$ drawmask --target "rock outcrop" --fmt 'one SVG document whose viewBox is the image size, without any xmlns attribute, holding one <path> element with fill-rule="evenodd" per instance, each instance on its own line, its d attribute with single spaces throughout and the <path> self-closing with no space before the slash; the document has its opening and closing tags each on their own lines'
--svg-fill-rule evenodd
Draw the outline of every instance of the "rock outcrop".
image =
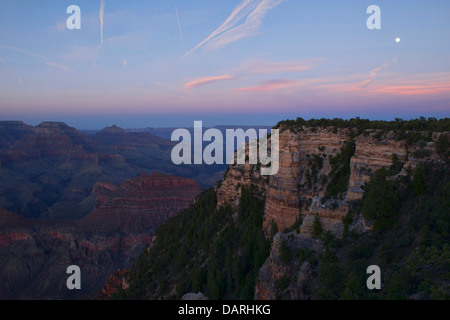
<svg viewBox="0 0 450 320">
<path fill-rule="evenodd" d="M 401 162 L 405 163 L 407 155 L 406 141 L 403 140 L 397 141 L 391 132 L 383 139 L 374 138 L 373 134 L 368 136 L 361 135 L 355 138 L 356 149 L 355 153 L 350 162 L 351 172 L 348 189 L 347 200 L 357 200 L 361 199 L 364 193 L 361 187 L 368 182 L 375 171 L 382 167 L 389 168 L 392 164 L 392 158 L 393 154 L 396 154 Z"/>
<path fill-rule="evenodd" d="M 378 130 L 368 130 L 362 134 L 355 136 L 347 129 L 303 127 L 299 130 L 292 130 L 282 125 L 280 129 L 280 164 L 278 173 L 269 177 L 260 177 L 257 165 L 231 165 L 217 193 L 219 205 L 230 203 L 234 211 L 239 206 L 240 186 L 253 184 L 259 187 L 265 200 L 264 227 L 268 236 L 271 224 L 276 223 L 279 233 L 274 237 L 269 257 L 259 271 L 255 294 L 255 299 L 308 299 L 308 294 L 298 288 L 314 286 L 311 282 L 314 266 L 305 261 L 300 264 L 296 262 L 285 265 L 280 262 L 280 243 L 285 240 L 289 250 L 312 249 L 313 243 L 314 221 L 318 216 L 322 230 L 330 231 L 338 238 L 342 237 L 344 229 L 343 219 L 352 209 L 356 202 L 363 198 L 364 192 L 363 186 L 368 182 L 377 170 L 383 167 L 390 171 L 390 180 L 405 174 L 422 162 L 432 162 L 439 164 L 448 161 L 438 154 L 436 145 L 438 137 L 449 132 L 433 133 L 421 133 L 428 141 L 409 142 L 404 138 L 398 138 L 397 133 Z M 334 183 L 332 177 L 336 172 L 336 162 L 345 160 L 340 168 L 347 166 L 341 178 L 345 182 L 344 187 L 337 196 L 329 196 L 328 187 Z M 358 215 L 349 226 L 349 230 L 361 233 L 370 229 L 371 225 Z M 288 282 L 287 288 L 279 288 L 282 282 Z M 297 232 L 289 231 L 294 226 Z M 346 157 L 341 156 L 346 151 Z"/>
<path fill-rule="evenodd" d="M 117 293 L 120 289 L 127 288 L 127 284 L 124 277 L 126 270 L 118 270 L 116 273 L 109 277 L 108 281 L 106 283 L 100 291 L 95 298 L 98 300 L 106 300 L 111 299 L 113 295 Z"/>
<path fill-rule="evenodd" d="M 436 151 L 436 142 L 439 136 L 446 133 L 432 133 L 432 141 L 426 143 L 422 142 L 407 145 L 406 140 L 399 139 L 392 131 L 380 135 L 380 131 L 372 130 L 351 139 L 349 129 L 323 128 L 312 128 L 304 127 L 298 132 L 282 126 L 280 130 L 279 141 L 280 150 L 279 157 L 279 172 L 271 176 L 260 176 L 258 165 L 231 165 L 221 185 L 217 191 L 219 205 L 230 203 L 234 209 L 237 208 L 241 186 L 253 184 L 263 190 L 265 201 L 264 227 L 267 231 L 273 221 L 281 232 L 289 228 L 300 218 L 303 222 L 300 228 L 301 232 L 311 236 L 314 217 L 318 216 L 324 230 L 332 231 L 338 237 L 342 235 L 343 226 L 342 220 L 349 211 L 352 201 L 362 199 L 364 192 L 362 188 L 370 179 L 376 170 L 382 167 L 389 168 L 393 163 L 393 156 L 396 155 L 400 167 L 397 174 L 404 174 L 409 167 L 414 168 L 418 163 L 426 161 L 442 162 Z M 349 157 L 349 170 L 348 185 L 338 199 L 327 196 L 327 187 L 333 183 L 331 177 L 332 166 L 331 161 L 336 159 L 341 155 L 343 147 L 352 140 L 355 147 L 354 154 Z"/>
<path fill-rule="evenodd" d="M 273 239 L 271 251 L 269 257 L 259 271 L 255 289 L 255 300 L 295 299 L 296 300 L 300 299 L 304 300 L 309 298 L 307 291 L 312 289 L 317 284 L 312 282 L 311 276 L 314 270 L 317 271 L 317 267 L 313 266 L 310 262 L 305 259 L 291 259 L 295 262 L 287 264 L 282 261 L 281 254 L 281 250 L 288 250 L 290 255 L 294 255 L 300 250 L 311 253 L 323 251 L 320 241 L 310 238 L 302 234 L 298 234 L 294 232 L 286 233 L 277 233 Z"/>
<path fill-rule="evenodd" d="M 349 138 L 345 129 L 335 133 L 326 128 L 315 130 L 306 128 L 300 133 L 295 133 L 289 130 L 282 131 L 280 135 L 280 167 L 278 173 L 271 177 L 267 191 L 265 213 L 265 221 L 266 227 L 272 220 L 276 223 L 279 231 L 283 231 L 294 223 L 299 215 L 305 216 L 311 212 L 316 213 L 310 207 L 313 196 L 325 196 L 327 178 L 331 170 L 330 163 L 330 157 L 338 154 L 344 143 Z"/>
<path fill-rule="evenodd" d="M 188 293 L 182 296 L 181 300 L 187 300 L 196 301 L 205 300 L 209 300 L 203 293 L 199 292 L 197 293 Z"/>
</svg>

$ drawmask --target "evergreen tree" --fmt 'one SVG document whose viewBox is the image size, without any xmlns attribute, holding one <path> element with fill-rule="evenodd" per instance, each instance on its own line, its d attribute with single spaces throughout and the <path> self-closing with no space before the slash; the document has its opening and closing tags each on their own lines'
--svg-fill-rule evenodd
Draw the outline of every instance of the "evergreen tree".
<svg viewBox="0 0 450 320">
<path fill-rule="evenodd" d="M 426 193 L 427 189 L 426 182 L 427 177 L 426 179 L 425 169 L 422 163 L 419 163 L 416 167 L 413 173 L 413 180 L 412 184 L 413 190 L 415 195 L 420 195 Z"/>
<path fill-rule="evenodd" d="M 342 300 L 356 300 L 361 298 L 362 294 L 362 288 L 361 283 L 363 283 L 356 275 L 354 272 L 350 272 L 346 278 L 344 285 L 345 290 L 341 293 L 340 298 Z"/>
<path fill-rule="evenodd" d="M 320 220 L 319 215 L 318 217 L 317 213 L 314 219 L 313 226 L 313 237 L 315 238 L 319 238 L 323 231 L 323 229 Z"/>
<path fill-rule="evenodd" d="M 398 211 L 399 201 L 397 195 L 395 194 L 392 182 L 386 179 L 388 172 L 384 167 L 375 172 L 375 174 L 372 178 L 366 191 L 362 209 L 362 213 L 365 218 L 374 223 L 374 230 L 377 234 L 385 231 L 393 226 L 397 220 L 398 216 Z"/>
</svg>

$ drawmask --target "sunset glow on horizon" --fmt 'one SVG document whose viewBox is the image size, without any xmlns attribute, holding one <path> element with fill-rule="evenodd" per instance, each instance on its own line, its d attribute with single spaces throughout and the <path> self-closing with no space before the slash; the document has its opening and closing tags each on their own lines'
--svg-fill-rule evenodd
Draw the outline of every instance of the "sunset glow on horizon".
<svg viewBox="0 0 450 320">
<path fill-rule="evenodd" d="M 296 1 L 292 0 L 126 1 L 93 0 L 61 1 L 17 1 L 2 1 L 0 8 L 0 120 L 24 120 L 32 123 L 47 120 L 62 120 L 80 128 L 100 127 L 112 122 L 127 127 L 181 125 L 202 116 L 212 124 L 273 124 L 288 117 L 300 116 L 306 118 L 362 117 L 383 119 L 450 116 L 450 20 L 450 3 L 446 1 L 375 1 L 382 11 L 381 30 L 369 30 L 366 26 L 368 1 Z M 81 30 L 68 30 L 66 8 L 73 3 L 81 8 Z"/>
</svg>

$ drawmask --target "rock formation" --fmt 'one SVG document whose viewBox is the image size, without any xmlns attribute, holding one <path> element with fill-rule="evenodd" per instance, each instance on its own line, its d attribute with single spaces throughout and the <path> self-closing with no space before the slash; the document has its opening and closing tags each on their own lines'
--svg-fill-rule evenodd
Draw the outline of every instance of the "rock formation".
<svg viewBox="0 0 450 320">
<path fill-rule="evenodd" d="M 311 289 L 315 284 L 309 280 L 314 268 L 308 261 L 301 261 L 296 258 L 294 263 L 288 264 L 283 263 L 281 256 L 282 244 L 285 250 L 289 250 L 292 256 L 297 250 L 322 251 L 322 246 L 319 241 L 304 235 L 291 232 L 286 234 L 279 232 L 274 236 L 271 251 L 269 257 L 259 271 L 258 279 L 255 289 L 255 300 L 296 299 L 308 299 L 308 297 L 303 291 L 298 289 L 308 287 Z M 284 286 L 280 285 L 283 280 L 287 283 Z M 286 296 L 284 292 L 288 292 L 291 294 Z"/>
<path fill-rule="evenodd" d="M 219 205 L 230 203 L 237 208 L 241 186 L 255 184 L 265 192 L 265 208 L 264 225 L 267 230 L 271 222 L 275 222 L 280 232 L 292 226 L 299 216 L 302 220 L 301 232 L 311 235 L 314 217 L 318 215 L 324 230 L 329 230 L 339 236 L 342 232 L 342 219 L 348 212 L 352 201 L 362 199 L 364 192 L 362 186 L 369 181 L 376 170 L 382 167 L 389 168 L 392 164 L 393 154 L 397 156 L 401 166 L 399 174 L 403 174 L 408 167 L 414 168 L 418 163 L 426 161 L 442 162 L 436 152 L 436 141 L 441 133 L 434 133 L 432 137 L 433 141 L 429 142 L 424 146 L 420 146 L 416 143 L 407 146 L 406 141 L 397 139 L 393 132 L 389 132 L 380 137 L 374 129 L 366 135 L 359 135 L 353 139 L 355 146 L 355 151 L 350 160 L 350 173 L 348 181 L 348 186 L 338 199 L 328 197 L 326 193 L 327 187 L 331 182 L 331 159 L 339 155 L 344 144 L 350 140 L 348 129 L 321 128 L 313 128 L 303 127 L 301 131 L 294 132 L 288 128 L 280 127 L 280 166 L 277 175 L 264 177 L 260 175 L 258 167 L 247 163 L 243 165 L 231 165 L 220 187 L 217 191 Z M 417 158 L 416 151 L 425 149 L 429 151 L 424 158 Z"/>
<path fill-rule="evenodd" d="M 91 135 L 84 134 L 62 122 L 44 122 L 36 126 L 31 126 L 19 121 L 0 121 L 0 207 L 23 216 L 40 219 L 55 220 L 81 218 L 93 210 L 95 198 L 92 194 L 95 183 L 104 182 L 116 185 L 129 178 L 135 177 L 143 172 L 150 174 L 155 171 L 196 179 L 202 187 L 212 187 L 223 173 L 225 166 L 197 166 L 175 165 L 171 160 L 171 150 L 175 143 L 146 132 L 129 132 L 116 126 L 109 127 Z"/>
<path fill-rule="evenodd" d="M 119 269 L 125 268 L 135 261 L 144 248 L 151 242 L 153 234 L 157 227 L 193 202 L 201 189 L 194 180 L 164 174 L 155 172 L 151 175 L 143 174 L 136 178 L 126 180 L 117 188 L 107 183 L 97 183 L 93 191 L 97 197 L 96 208 L 83 219 L 54 222 L 33 220 L 0 209 L 0 254 L 3 263 L 0 267 L 0 298 L 37 299 L 52 299 L 88 297 L 95 289 L 100 289 L 107 279 Z M 78 265 L 82 273 L 82 290 L 69 291 L 66 287 L 66 268 L 72 264 Z"/>
<path fill-rule="evenodd" d="M 347 215 L 355 201 L 362 200 L 364 193 L 363 185 L 369 182 L 375 171 L 383 167 L 389 169 L 393 166 L 394 158 L 398 167 L 392 178 L 404 174 L 422 162 L 430 161 L 441 165 L 444 161 L 436 152 L 436 142 L 439 136 L 449 132 L 429 134 L 431 141 L 426 142 L 422 141 L 409 143 L 404 139 L 399 139 L 394 132 L 385 132 L 378 130 L 370 130 L 351 139 L 349 129 L 323 128 L 310 128 L 306 127 L 294 131 L 282 125 L 280 129 L 280 167 L 277 174 L 269 177 L 261 177 L 255 165 L 231 165 L 217 193 L 219 204 L 230 203 L 235 211 L 238 206 L 241 186 L 254 184 L 264 191 L 265 205 L 264 225 L 267 233 L 272 222 L 276 224 L 279 231 L 289 231 L 296 221 L 301 221 L 296 227 L 299 233 L 292 232 L 285 234 L 279 233 L 274 238 L 270 255 L 260 270 L 256 288 L 255 298 L 260 299 L 291 298 L 291 299 L 308 298 L 296 289 L 308 282 L 308 274 L 312 273 L 312 268 L 306 261 L 303 265 L 286 266 L 279 262 L 279 250 L 281 238 L 288 237 L 288 246 L 292 249 L 303 247 L 311 247 L 314 221 L 317 216 L 324 231 L 331 231 L 337 238 L 342 237 L 344 227 L 343 218 Z M 349 159 L 349 172 L 345 189 L 336 197 L 327 196 L 327 188 L 332 182 L 332 161 L 336 162 L 343 150 L 344 145 L 351 142 L 354 146 L 354 152 Z M 289 277 L 297 282 L 288 292 L 296 296 L 287 297 L 275 286 L 282 277 Z M 365 232 L 371 227 L 361 216 L 349 226 L 352 231 Z"/>
</svg>

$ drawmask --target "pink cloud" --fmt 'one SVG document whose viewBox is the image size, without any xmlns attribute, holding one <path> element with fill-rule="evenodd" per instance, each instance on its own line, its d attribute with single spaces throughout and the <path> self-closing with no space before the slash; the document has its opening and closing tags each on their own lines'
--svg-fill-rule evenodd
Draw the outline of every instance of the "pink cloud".
<svg viewBox="0 0 450 320">
<path fill-rule="evenodd" d="M 195 88 L 223 80 L 230 80 L 234 79 L 234 76 L 230 75 L 224 75 L 222 76 L 202 77 L 203 78 L 196 79 L 185 84 L 184 85 L 185 88 Z"/>
<path fill-rule="evenodd" d="M 377 89 L 372 91 L 373 93 L 382 94 L 408 96 L 424 95 L 444 93 L 450 93 L 450 82 L 445 84 L 435 85 L 409 85 L 389 86 L 382 88 Z"/>
<path fill-rule="evenodd" d="M 300 87 L 302 86 L 300 82 L 296 80 L 282 79 L 274 79 L 276 80 L 272 80 L 263 82 L 259 85 L 251 87 L 240 88 L 236 91 L 243 92 L 265 92 L 277 90 L 281 89 L 292 88 Z"/>
<path fill-rule="evenodd" d="M 323 61 L 323 59 L 319 58 L 305 61 L 291 61 L 275 62 L 263 60 L 259 60 L 249 61 L 245 63 L 242 67 L 238 69 L 239 71 L 251 74 L 271 74 L 275 73 L 298 72 L 305 71 L 313 69 L 319 62 Z"/>
</svg>

